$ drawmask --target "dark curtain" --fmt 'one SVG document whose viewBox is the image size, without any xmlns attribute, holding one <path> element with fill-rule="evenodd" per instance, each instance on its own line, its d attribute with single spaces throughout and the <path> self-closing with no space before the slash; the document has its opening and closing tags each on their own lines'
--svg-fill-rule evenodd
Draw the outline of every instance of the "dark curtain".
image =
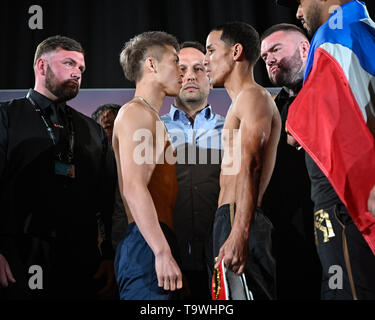
<svg viewBox="0 0 375 320">
<path fill-rule="evenodd" d="M 276 23 L 287 22 L 299 24 L 295 18 L 295 12 L 286 8 L 277 6 L 274 0 L 208 0 L 204 1 L 194 0 L 104 0 L 47 0 L 1 0 L 0 5 L 1 18 L 0 23 L 1 44 L 0 55 L 0 89 L 16 89 L 33 87 L 34 81 L 32 66 L 33 57 L 37 44 L 49 36 L 58 34 L 69 36 L 81 42 L 86 52 L 86 66 L 87 70 L 83 76 L 82 88 L 115 88 L 134 87 L 124 77 L 118 61 L 120 51 L 124 43 L 136 34 L 146 31 L 155 30 L 163 30 L 175 35 L 180 42 L 188 40 L 198 40 L 204 44 L 208 33 L 213 26 L 229 21 L 238 20 L 246 22 L 252 25 L 261 33 L 268 27 Z M 31 30 L 28 25 L 29 20 L 32 15 L 27 12 L 32 5 L 40 5 L 43 10 L 43 30 Z M 255 69 L 255 78 L 261 85 L 270 86 L 263 62 L 259 61 Z M 374 1 L 367 1 L 370 16 L 374 17 L 375 7 Z"/>
</svg>

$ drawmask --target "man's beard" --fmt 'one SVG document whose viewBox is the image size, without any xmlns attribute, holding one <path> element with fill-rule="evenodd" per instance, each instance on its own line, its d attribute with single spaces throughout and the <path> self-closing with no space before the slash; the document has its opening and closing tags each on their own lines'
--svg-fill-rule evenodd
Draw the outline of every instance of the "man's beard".
<svg viewBox="0 0 375 320">
<path fill-rule="evenodd" d="M 312 2 L 307 10 L 308 14 L 305 18 L 305 22 L 308 28 L 306 28 L 308 35 L 312 38 L 321 25 L 320 18 L 320 10 L 319 6 L 316 2 Z"/>
<path fill-rule="evenodd" d="M 181 90 L 179 95 L 175 98 L 176 100 L 179 105 L 183 105 L 187 108 L 189 108 L 189 106 L 200 106 L 203 102 L 205 100 L 203 92 L 199 89 L 193 93 L 185 92 L 184 87 Z"/>
<path fill-rule="evenodd" d="M 183 93 L 178 96 L 177 97 L 181 100 L 186 103 L 191 103 L 193 104 L 198 103 L 204 100 L 201 92 L 195 92 L 195 94 L 187 94 Z"/>
<path fill-rule="evenodd" d="M 303 63 L 298 47 L 292 57 L 287 58 L 283 58 L 277 65 L 279 69 L 275 76 L 270 77 L 271 82 L 276 86 L 284 86 L 288 88 L 293 88 L 301 82 L 303 78 L 303 71 L 302 69 Z"/>
<path fill-rule="evenodd" d="M 76 97 L 79 91 L 79 86 L 78 81 L 77 79 L 77 84 L 75 81 L 71 80 L 67 80 L 62 83 L 58 83 L 55 75 L 51 69 L 48 64 L 47 69 L 45 83 L 46 88 L 54 95 L 57 97 L 57 101 L 67 101 Z"/>
</svg>

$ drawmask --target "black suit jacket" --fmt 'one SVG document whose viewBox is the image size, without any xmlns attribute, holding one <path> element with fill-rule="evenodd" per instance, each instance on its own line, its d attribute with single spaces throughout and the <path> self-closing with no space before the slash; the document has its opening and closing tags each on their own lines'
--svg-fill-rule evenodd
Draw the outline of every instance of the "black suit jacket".
<svg viewBox="0 0 375 320">
<path fill-rule="evenodd" d="M 39 114 L 26 98 L 21 98 L 0 105 L 0 164 L 0 251 L 12 265 L 12 257 L 25 263 L 32 247 L 30 239 L 41 239 L 49 244 L 53 243 L 53 255 L 57 257 L 52 264 L 71 259 L 89 273 L 93 272 L 99 257 L 97 242 L 98 231 L 96 214 L 100 213 L 107 229 L 105 234 L 110 235 L 110 230 L 116 172 L 113 152 L 109 146 L 105 132 L 95 121 L 71 108 L 73 122 L 75 133 L 74 161 L 76 168 L 76 179 L 56 175 L 54 170 L 55 160 L 54 145 Z M 103 244 L 102 250 L 105 257 L 113 256 L 109 238 Z"/>
</svg>

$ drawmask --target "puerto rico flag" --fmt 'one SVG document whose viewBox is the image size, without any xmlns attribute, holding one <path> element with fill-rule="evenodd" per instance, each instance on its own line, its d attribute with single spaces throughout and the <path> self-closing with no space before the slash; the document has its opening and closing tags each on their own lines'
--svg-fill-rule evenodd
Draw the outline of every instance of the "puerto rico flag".
<svg viewBox="0 0 375 320">
<path fill-rule="evenodd" d="M 354 222 L 375 254 L 375 220 L 367 210 L 367 202 L 370 190 L 375 184 L 375 27 L 375 23 L 370 18 L 364 3 L 357 1 L 352 1 L 344 4 L 335 11 L 327 22 L 318 29 L 312 41 L 307 62 L 303 87 L 288 111 L 287 129 L 321 169 L 329 180 L 338 195 L 347 208 Z"/>
</svg>

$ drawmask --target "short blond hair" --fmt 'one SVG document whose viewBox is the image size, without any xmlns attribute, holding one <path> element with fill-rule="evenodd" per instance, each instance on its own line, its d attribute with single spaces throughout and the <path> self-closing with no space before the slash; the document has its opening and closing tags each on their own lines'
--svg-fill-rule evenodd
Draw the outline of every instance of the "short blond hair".
<svg viewBox="0 0 375 320">
<path fill-rule="evenodd" d="M 162 31 L 149 31 L 138 35 L 126 42 L 120 54 L 120 63 L 127 79 L 136 83 L 143 77 L 142 67 L 144 62 L 148 55 L 153 51 L 152 53 L 157 60 L 160 61 L 166 49 L 167 45 L 173 46 L 179 52 L 179 45 L 176 38 L 174 36 Z"/>
</svg>

